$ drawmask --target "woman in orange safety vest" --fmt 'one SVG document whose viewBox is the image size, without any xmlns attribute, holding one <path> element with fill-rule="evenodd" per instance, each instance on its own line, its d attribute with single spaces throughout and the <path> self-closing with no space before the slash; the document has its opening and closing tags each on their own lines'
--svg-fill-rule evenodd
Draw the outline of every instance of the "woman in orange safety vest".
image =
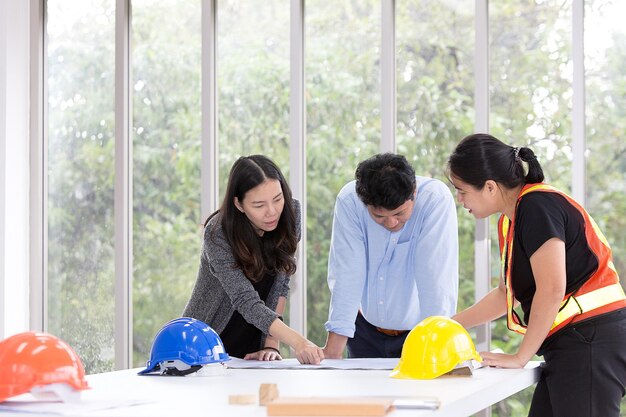
<svg viewBox="0 0 626 417">
<path fill-rule="evenodd" d="M 535 354 L 543 355 L 545 364 L 530 407 L 529 416 L 587 416 L 618 417 L 626 383 L 626 298 L 613 262 L 610 246 L 593 220 L 577 202 L 564 193 L 544 183 L 543 171 L 533 151 L 526 147 L 514 148 L 487 134 L 475 134 L 462 139 L 448 160 L 449 178 L 456 189 L 458 202 L 478 219 L 501 213 L 498 227 L 502 269 L 499 285 L 473 306 L 452 317 L 468 329 L 506 315 L 509 329 L 524 334 L 519 350 L 513 354 L 481 352 L 484 365 L 507 368 L 522 368 Z M 522 307 L 519 314 L 514 309 L 518 303 Z"/>
</svg>

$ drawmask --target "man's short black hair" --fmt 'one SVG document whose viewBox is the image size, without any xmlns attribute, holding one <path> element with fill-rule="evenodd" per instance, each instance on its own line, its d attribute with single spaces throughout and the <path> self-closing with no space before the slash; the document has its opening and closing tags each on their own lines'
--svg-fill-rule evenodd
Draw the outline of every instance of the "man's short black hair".
<svg viewBox="0 0 626 417">
<path fill-rule="evenodd" d="M 359 163 L 355 173 L 357 194 L 365 205 L 388 210 L 394 210 L 410 199 L 412 200 L 416 185 L 415 171 L 404 156 L 391 153 L 382 153 L 373 156 Z"/>
</svg>

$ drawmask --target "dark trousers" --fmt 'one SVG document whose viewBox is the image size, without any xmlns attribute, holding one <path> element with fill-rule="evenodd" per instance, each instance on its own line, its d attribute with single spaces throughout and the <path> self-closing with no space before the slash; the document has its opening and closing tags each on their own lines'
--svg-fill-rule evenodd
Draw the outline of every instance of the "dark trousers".
<svg viewBox="0 0 626 417">
<path fill-rule="evenodd" d="M 389 336 L 378 331 L 375 326 L 366 321 L 360 313 L 357 316 L 355 324 L 356 328 L 354 337 L 348 339 L 347 344 L 348 357 L 353 358 L 399 358 L 401 354 L 403 344 L 409 332 L 396 336 Z"/>
<path fill-rule="evenodd" d="M 626 308 L 615 312 L 609 313 L 578 324 L 571 325 L 554 335 L 554 340 L 549 340 L 543 351 L 545 365 L 540 379 L 535 390 L 528 417 L 619 417 L 621 401 L 625 393 L 626 377 Z"/>
</svg>

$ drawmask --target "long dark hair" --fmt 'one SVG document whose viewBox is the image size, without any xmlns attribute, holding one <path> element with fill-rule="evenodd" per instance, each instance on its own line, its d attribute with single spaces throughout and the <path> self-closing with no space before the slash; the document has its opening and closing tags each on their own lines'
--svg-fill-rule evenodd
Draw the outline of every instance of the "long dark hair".
<svg viewBox="0 0 626 417">
<path fill-rule="evenodd" d="M 487 180 L 493 180 L 507 188 L 512 189 L 524 184 L 539 183 L 544 181 L 543 171 L 533 151 L 527 147 L 513 147 L 505 144 L 493 136 L 483 133 L 470 135 L 461 140 L 449 158 L 448 163 L 448 174 L 458 178 L 462 181 L 481 190 Z M 527 163 L 527 171 L 523 164 Z"/>
<path fill-rule="evenodd" d="M 205 223 L 205 227 L 212 217 L 219 213 L 221 225 L 225 235 L 231 247 L 236 262 L 250 281 L 258 282 L 268 275 L 274 275 L 281 271 L 291 276 L 296 270 L 296 264 L 294 256 L 297 246 L 296 216 L 291 191 L 282 173 L 275 163 L 263 155 L 241 156 L 232 166 L 224 199 L 219 210 L 211 215 Z M 235 207 L 234 198 L 242 201 L 249 190 L 263 183 L 268 179 L 278 180 L 281 186 L 284 200 L 284 207 L 276 228 L 260 237 L 247 217 Z"/>
</svg>

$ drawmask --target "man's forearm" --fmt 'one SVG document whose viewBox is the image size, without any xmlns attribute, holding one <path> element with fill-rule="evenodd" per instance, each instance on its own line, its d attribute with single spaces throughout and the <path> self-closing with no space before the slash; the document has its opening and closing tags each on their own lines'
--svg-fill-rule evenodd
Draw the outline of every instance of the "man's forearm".
<svg viewBox="0 0 626 417">
<path fill-rule="evenodd" d="M 323 349 L 325 358 L 330 359 L 343 359 L 343 352 L 347 342 L 347 336 L 340 335 L 333 332 L 329 332 L 327 338 L 326 344 Z"/>
</svg>

